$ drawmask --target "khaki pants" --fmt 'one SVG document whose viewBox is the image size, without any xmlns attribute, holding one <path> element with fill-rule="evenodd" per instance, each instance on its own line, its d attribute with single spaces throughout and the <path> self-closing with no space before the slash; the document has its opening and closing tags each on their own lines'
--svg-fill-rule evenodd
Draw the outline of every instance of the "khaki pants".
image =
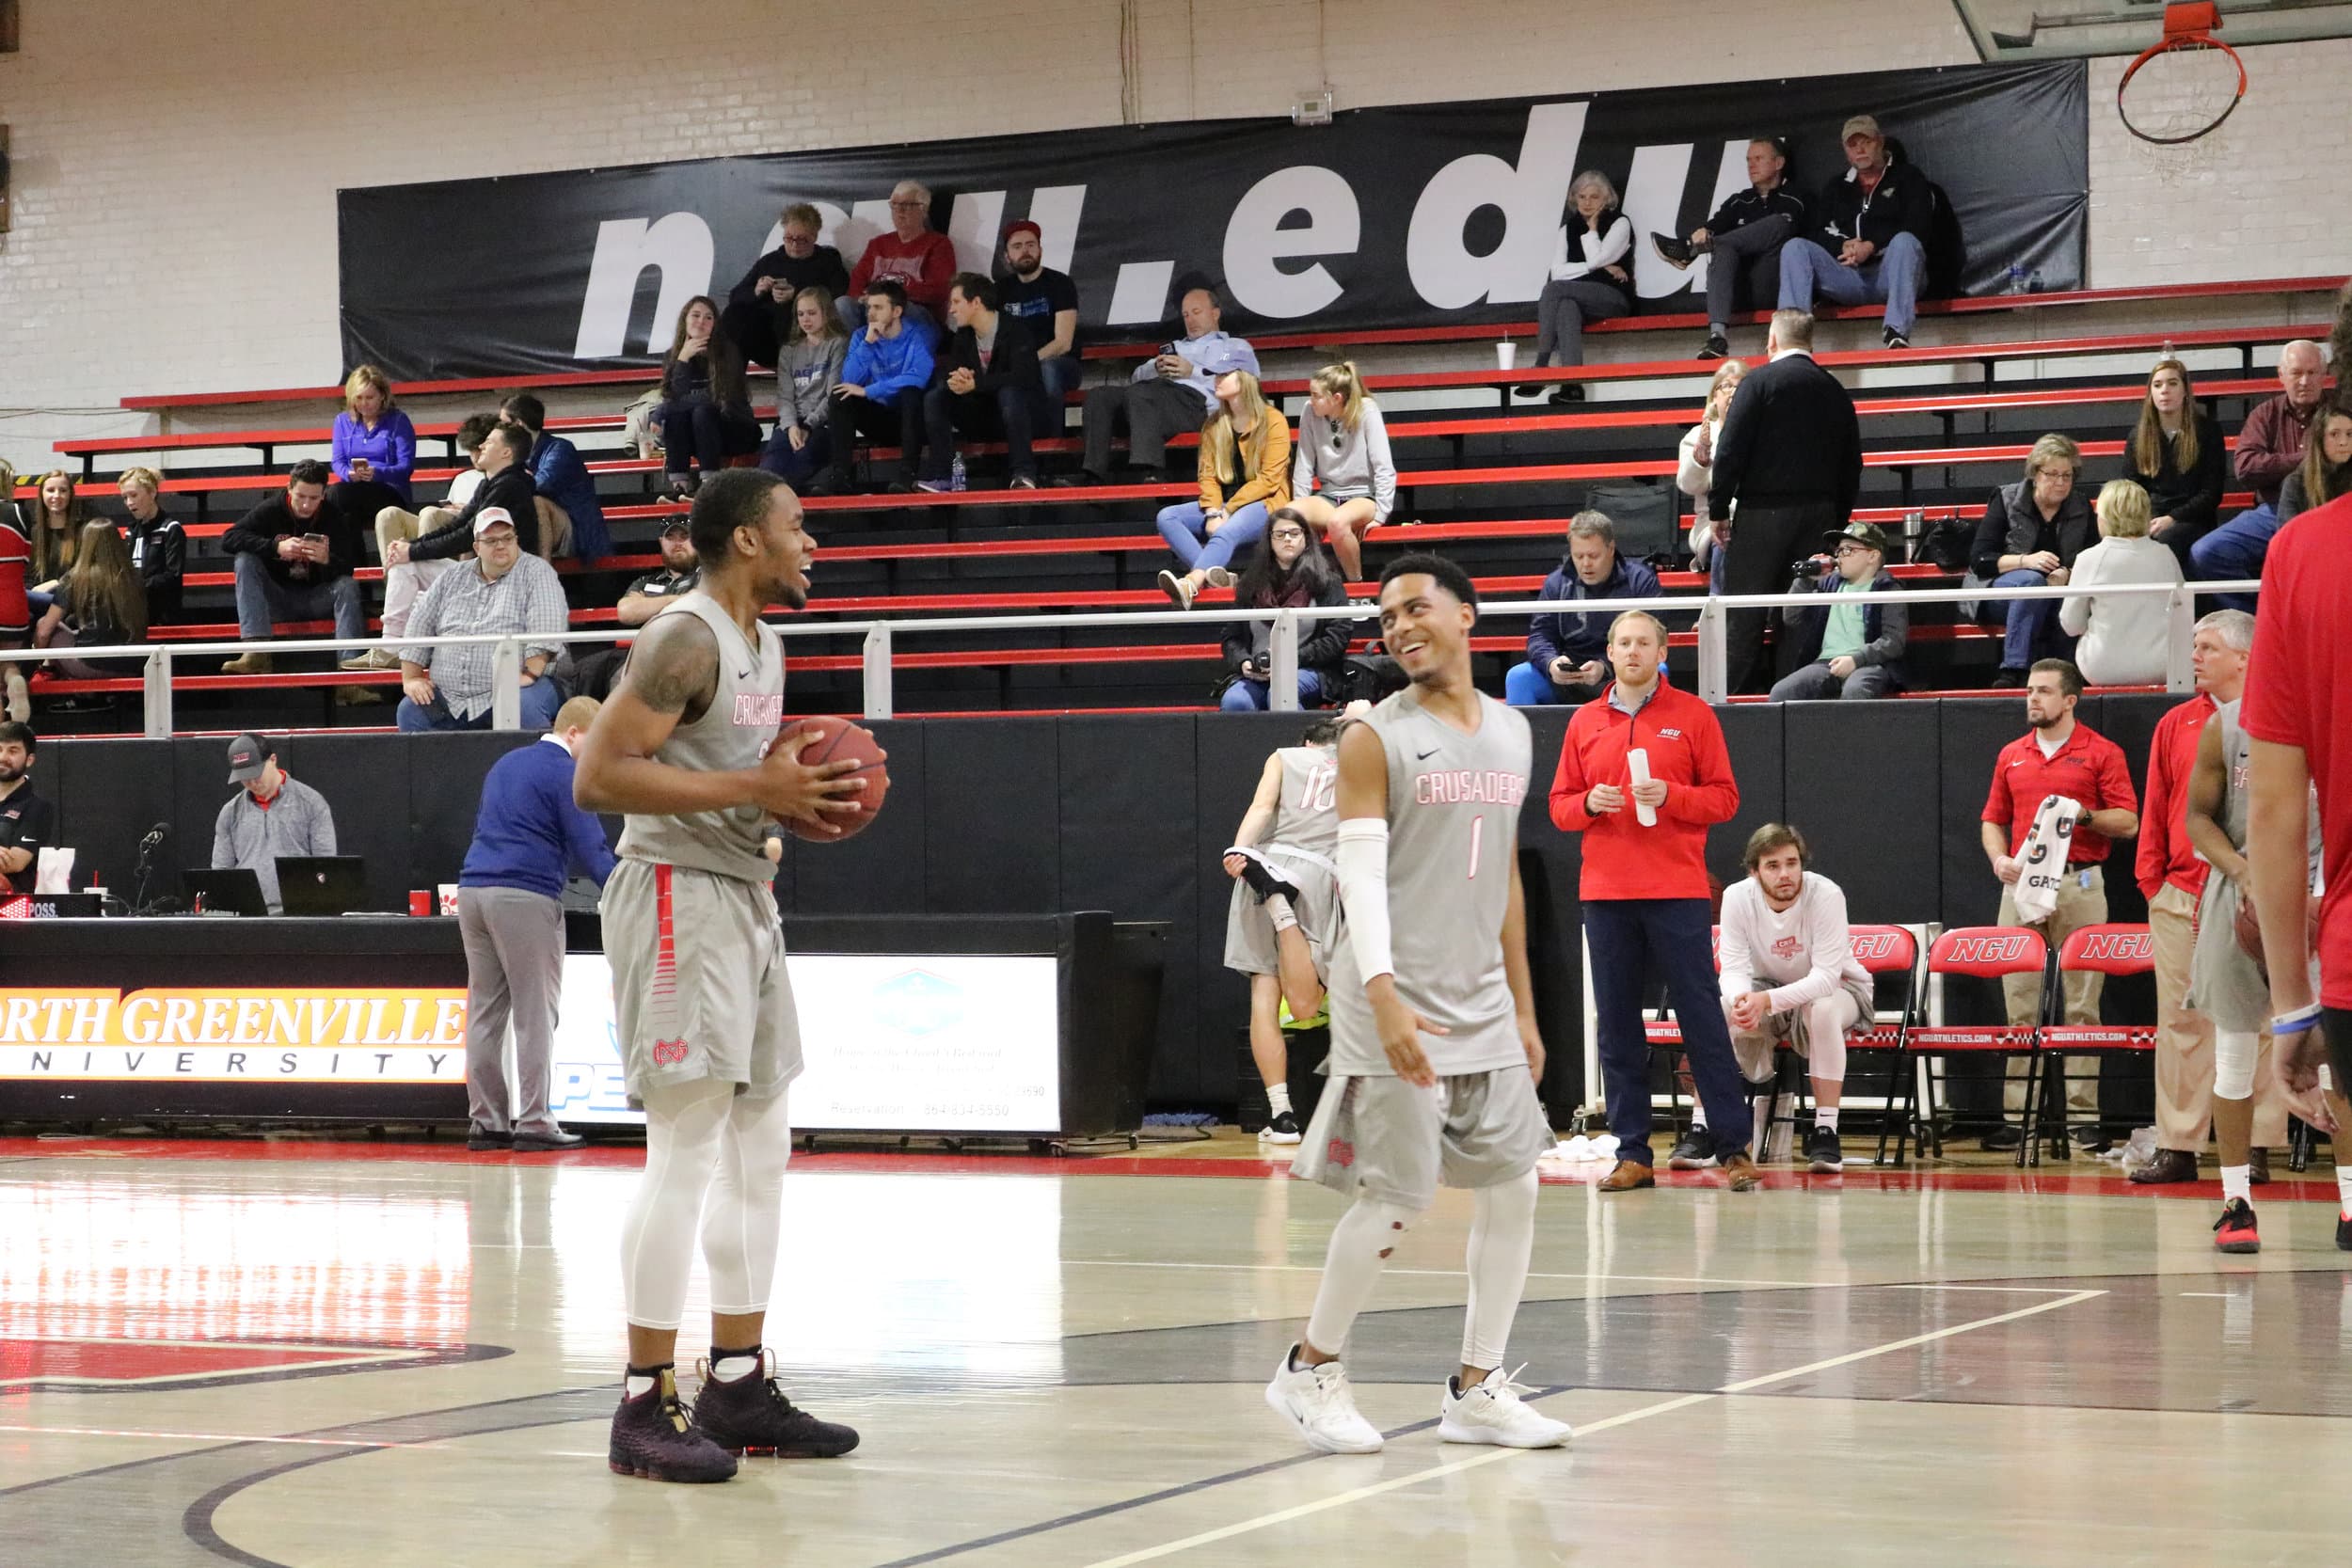
<svg viewBox="0 0 2352 1568">
<path fill-rule="evenodd" d="M 448 561 L 413 562 L 386 567 L 380 647 L 395 650 L 416 602 L 427 586 L 453 563 Z M 459 515 L 448 507 L 427 506 L 421 515 L 394 507 L 383 508 L 374 521 L 380 559 L 387 555 L 391 543 L 414 539 L 451 526 Z"/>
<path fill-rule="evenodd" d="M 2106 921 L 2107 904 L 2102 869 L 2071 870 L 2059 885 L 2055 911 L 2047 921 L 2035 926 L 2054 951 L 2076 929 Z M 2096 1023 L 2104 976 L 2092 972 L 2063 976 L 2064 1023 Z M 2067 1112 L 2085 1117 L 2096 1116 L 2098 1056 L 2067 1057 Z M 2042 987 L 2038 975 L 2005 976 L 2003 986 L 2009 1023 L 2013 1027 L 2035 1023 Z M 2004 1106 L 2012 1114 L 2024 1110 L 2026 1061 L 2020 1056 L 2008 1059 Z M 2013 885 L 2003 889 L 1997 919 L 2004 926 L 2024 926 L 2017 916 Z M 2055 1063 L 2044 1063 L 2045 1071 L 2055 1069 Z"/>
<path fill-rule="evenodd" d="M 2181 1004 L 2188 990 L 2191 956 L 2197 932 L 2198 899 L 2169 881 L 2151 903 L 2150 921 L 2154 950 L 2159 1027 L 2155 1049 L 2155 1117 L 2159 1148 L 2197 1153 L 2209 1137 L 2215 1072 L 2215 1025 L 2201 1013 Z M 2254 1081 L 2252 1147 L 2269 1148 L 2285 1145 L 2288 1112 L 2283 1088 L 2272 1066 L 2271 1039 L 2265 1030 L 2261 1036 Z"/>
<path fill-rule="evenodd" d="M 568 557 L 574 553 L 572 523 L 566 512 L 545 496 L 535 498 L 541 558 L 551 561 L 558 557 Z"/>
</svg>

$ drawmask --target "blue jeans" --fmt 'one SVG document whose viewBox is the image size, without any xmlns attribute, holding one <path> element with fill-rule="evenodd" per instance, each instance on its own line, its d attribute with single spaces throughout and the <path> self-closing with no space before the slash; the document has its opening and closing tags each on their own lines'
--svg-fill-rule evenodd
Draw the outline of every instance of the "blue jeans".
<svg viewBox="0 0 2352 1568">
<path fill-rule="evenodd" d="M 1651 1164 L 1650 1051 L 1642 1015 L 1645 998 L 1662 978 L 1683 1037 L 1688 1063 L 1719 1155 L 1727 1156 L 1747 1147 L 1752 1120 L 1722 1005 L 1711 955 L 1711 911 L 1707 898 L 1586 900 L 1581 905 L 1596 1005 L 1597 1043 L 1610 1130 L 1619 1138 L 1618 1158 Z"/>
<path fill-rule="evenodd" d="M 365 595 L 360 584 L 348 573 L 330 581 L 287 585 L 279 582 L 270 574 L 262 555 L 241 552 L 234 557 L 234 591 L 241 641 L 266 641 L 274 635 L 274 623 L 313 620 L 332 616 L 338 636 L 354 644 L 342 650 L 342 657 L 355 657 L 363 650 L 366 632 Z"/>
<path fill-rule="evenodd" d="M 1203 509 L 1195 501 L 1166 507 L 1157 515 L 1157 528 L 1186 571 L 1228 565 L 1235 555 L 1263 535 L 1269 524 L 1269 511 L 1263 502 L 1252 502 L 1230 514 L 1215 535 L 1205 533 Z"/>
<path fill-rule="evenodd" d="M 2055 599 L 2014 599 L 2004 602 L 2006 625 L 2001 669 L 2026 670 L 2040 657 L 2048 656 L 2058 623 L 2058 613 L 2061 601 Z M 1992 587 L 2035 587 L 2047 585 L 2046 574 L 2020 567 L 1994 578 Z"/>
<path fill-rule="evenodd" d="M 1507 671 L 1505 680 L 1506 704 L 1512 706 L 1545 705 L 1588 702 L 1598 694 L 1600 688 L 1577 685 L 1565 687 L 1555 684 L 1546 671 L 1540 670 L 1532 662 L 1521 662 Z"/>
<path fill-rule="evenodd" d="M 1859 269 L 1843 264 L 1817 242 L 1805 239 L 1791 240 L 1782 248 L 1779 307 L 1811 310 L 1818 294 L 1841 305 L 1885 304 L 1885 328 L 1907 337 L 1915 319 L 1917 288 L 1925 267 L 1925 248 L 1917 237 L 1901 232 L 1889 241 L 1883 251 Z"/>
<path fill-rule="evenodd" d="M 1074 353 L 1039 361 L 1043 387 L 1032 399 L 1032 433 L 1039 439 L 1061 437 L 1068 436 L 1067 395 L 1077 389 L 1083 378 L 1083 363 Z"/>
<path fill-rule="evenodd" d="M 2190 550 L 2194 579 L 2221 580 L 2260 578 L 2269 544 L 2280 526 L 2274 507 L 2265 502 L 2237 515 L 2234 518 L 2196 541 Z M 2213 596 L 2221 606 L 2252 613 L 2256 608 L 2253 594 L 2225 594 Z"/>
<path fill-rule="evenodd" d="M 437 689 L 430 705 L 421 707 L 404 695 L 394 715 L 398 731 L 412 733 L 491 729 L 493 709 L 487 707 L 471 719 L 460 719 L 451 710 L 444 696 Z M 523 731 L 550 729 L 563 697 L 554 681 L 544 677 L 521 688 L 519 723 Z"/>
<path fill-rule="evenodd" d="M 1220 697 L 1219 707 L 1224 712 L 1251 712 L 1267 711 L 1270 706 L 1268 681 L 1241 677 L 1230 684 Z M 1324 683 L 1320 673 L 1301 669 L 1297 674 L 1299 706 L 1310 707 L 1321 705 L 1325 699 Z"/>
<path fill-rule="evenodd" d="M 816 476 L 827 470 L 831 460 L 831 425 L 827 423 L 805 427 L 807 439 L 799 450 L 791 446 L 788 425 L 780 420 L 762 450 L 759 467 L 779 477 L 797 489 L 803 487 Z"/>
</svg>

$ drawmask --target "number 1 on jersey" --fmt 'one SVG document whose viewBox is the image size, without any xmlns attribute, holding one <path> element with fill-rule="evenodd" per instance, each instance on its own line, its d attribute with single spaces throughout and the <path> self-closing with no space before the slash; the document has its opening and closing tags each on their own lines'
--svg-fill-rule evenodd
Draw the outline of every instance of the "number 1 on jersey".
<svg viewBox="0 0 2352 1568">
<path fill-rule="evenodd" d="M 1466 879 L 1474 880 L 1478 874 L 1483 840 L 1483 829 L 1486 814 L 1482 813 L 1474 817 L 1470 844 Z"/>
</svg>

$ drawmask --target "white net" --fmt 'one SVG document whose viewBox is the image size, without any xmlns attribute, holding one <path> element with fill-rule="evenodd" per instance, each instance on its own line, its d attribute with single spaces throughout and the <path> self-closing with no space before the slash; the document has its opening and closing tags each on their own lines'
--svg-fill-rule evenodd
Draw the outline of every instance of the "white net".
<svg viewBox="0 0 2352 1568">
<path fill-rule="evenodd" d="M 2156 146 L 2192 146 L 2217 126 L 2237 104 L 2245 81 L 2235 56 L 2217 44 L 2187 44 L 2160 53 L 2143 62 L 2122 87 L 2118 105 L 2125 125 L 2139 141 Z"/>
</svg>

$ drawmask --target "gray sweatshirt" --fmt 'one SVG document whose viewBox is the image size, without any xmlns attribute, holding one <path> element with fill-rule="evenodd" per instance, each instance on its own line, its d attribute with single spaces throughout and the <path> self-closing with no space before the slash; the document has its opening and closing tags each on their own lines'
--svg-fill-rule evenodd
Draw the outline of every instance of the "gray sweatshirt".
<svg viewBox="0 0 2352 1568">
<path fill-rule="evenodd" d="M 1359 422 L 1353 431 L 1324 420 L 1310 407 L 1302 415 L 1294 451 L 1293 496 L 1310 495 L 1312 480 L 1320 478 L 1323 494 L 1334 502 L 1367 496 L 1375 502 L 1375 524 L 1387 522 L 1395 499 L 1396 476 L 1381 411 L 1368 399 L 1360 404 Z"/>
<path fill-rule="evenodd" d="M 776 367 L 779 386 L 779 424 L 811 428 L 827 423 L 832 391 L 839 377 L 847 347 L 847 338 L 830 338 L 813 345 L 803 337 L 797 337 L 781 351 L 781 363 Z"/>
<path fill-rule="evenodd" d="M 266 907 L 274 915 L 282 909 L 276 862 L 278 857 L 331 856 L 337 853 L 337 837 L 329 808 L 321 794 L 289 776 L 266 810 L 256 803 L 250 792 L 241 786 L 218 814 L 211 864 L 215 869 L 245 867 L 256 872 Z"/>
</svg>

